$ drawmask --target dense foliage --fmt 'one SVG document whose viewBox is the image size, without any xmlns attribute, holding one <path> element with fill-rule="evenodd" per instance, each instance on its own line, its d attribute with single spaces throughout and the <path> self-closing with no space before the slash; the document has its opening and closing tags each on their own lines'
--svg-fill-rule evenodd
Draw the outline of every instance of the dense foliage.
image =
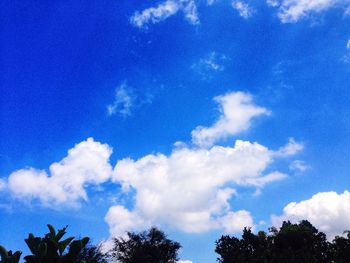
<svg viewBox="0 0 350 263">
<path fill-rule="evenodd" d="M 127 238 L 118 238 L 114 239 L 114 247 L 112 250 L 112 256 L 117 262 L 126 263 L 175 263 L 178 259 L 177 255 L 181 245 L 177 242 L 172 241 L 166 238 L 165 234 L 161 231 L 153 227 L 149 231 L 136 234 L 131 232 L 127 233 Z"/>
<path fill-rule="evenodd" d="M 245 228 L 241 239 L 229 236 L 222 236 L 216 243 L 215 253 L 219 254 L 218 262 L 223 263 L 245 263 L 249 262 L 253 263 L 257 262 L 276 263 L 282 262 L 287 263 L 329 263 L 333 262 L 337 263 L 350 262 L 350 235 L 348 231 L 347 237 L 336 237 L 332 242 L 328 242 L 324 233 L 318 231 L 310 222 L 304 220 L 297 224 L 293 224 L 290 222 L 283 222 L 282 226 L 279 230 L 275 228 L 269 228 L 269 234 L 261 231 L 256 234 L 252 233 L 250 228 Z"/>
<path fill-rule="evenodd" d="M 295 224 L 288 221 L 283 223 L 280 229 L 272 227 L 268 233 L 261 231 L 256 234 L 252 232 L 250 228 L 244 228 L 241 238 L 225 235 L 216 241 L 215 251 L 219 256 L 217 260 L 220 263 L 325 263 L 350 263 L 350 231 L 344 232 L 345 236 L 336 236 L 332 242 L 328 241 L 325 234 L 317 230 L 310 222 L 304 220 L 299 223 Z M 67 226 L 57 232 L 52 226 L 48 224 L 49 232 L 43 237 L 36 237 L 31 233 L 25 240 L 32 254 L 24 257 L 24 263 L 105 263 L 109 262 L 130 263 L 176 263 L 178 259 L 178 252 L 181 247 L 179 243 L 168 239 L 162 231 L 154 227 L 144 232 L 138 233 L 128 232 L 126 236 L 114 239 L 113 248 L 105 254 L 101 252 L 100 248 L 89 244 L 89 238 L 75 239 L 73 237 L 63 238 L 66 233 Z M 22 252 L 11 252 L 0 246 L 0 263 L 19 263 Z"/>
<path fill-rule="evenodd" d="M 35 237 L 31 232 L 25 240 L 25 241 L 32 254 L 24 257 L 24 262 L 27 263 L 97 263 L 102 262 L 103 257 L 97 250 L 92 247 L 86 247 L 90 239 L 86 237 L 74 240 L 74 237 L 69 237 L 65 239 L 62 239 L 66 232 L 67 226 L 56 232 L 55 228 L 48 224 L 49 232 L 43 236 L 45 237 Z M 1 263 L 19 263 L 21 252 L 17 251 L 13 253 L 0 246 Z"/>
</svg>

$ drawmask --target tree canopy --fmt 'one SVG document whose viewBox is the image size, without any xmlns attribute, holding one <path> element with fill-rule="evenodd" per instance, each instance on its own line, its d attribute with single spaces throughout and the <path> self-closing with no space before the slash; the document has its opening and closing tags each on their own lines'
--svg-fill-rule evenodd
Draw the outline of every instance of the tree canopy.
<svg viewBox="0 0 350 263">
<path fill-rule="evenodd" d="M 165 233 L 154 227 L 146 232 L 137 233 L 127 232 L 127 238 L 118 238 L 114 239 L 114 247 L 111 252 L 112 256 L 117 262 L 126 263 L 173 263 L 177 262 L 178 258 L 178 251 L 181 247 L 180 243 L 167 239 Z"/>
<path fill-rule="evenodd" d="M 244 228 L 241 238 L 227 235 L 221 236 L 216 242 L 215 251 L 218 255 L 217 262 L 222 263 L 339 263 L 350 263 L 350 231 L 345 231 L 343 236 L 337 236 L 331 241 L 327 240 L 326 235 L 304 219 L 298 223 L 284 222 L 280 228 L 270 227 L 268 233 L 261 231 L 255 234 L 250 228 Z M 102 253 L 99 247 L 90 244 L 88 236 L 77 240 L 73 237 L 64 238 L 67 227 L 56 231 L 54 227 L 48 225 L 49 232 L 42 237 L 37 237 L 30 233 L 25 241 L 30 250 L 31 254 L 24 257 L 24 263 L 105 263 L 109 262 L 128 263 L 175 263 L 179 260 L 178 253 L 181 247 L 180 243 L 171 240 L 160 230 L 155 227 L 141 233 L 128 232 L 125 237 L 113 238 L 113 248 L 108 253 Z M 18 251 L 8 251 L 0 245 L 0 263 L 19 263 L 22 252 Z"/>
<path fill-rule="evenodd" d="M 24 240 L 30 250 L 31 254 L 24 257 L 24 262 L 27 263 L 100 263 L 105 262 L 104 257 L 94 246 L 87 246 L 90 239 L 88 236 L 81 239 L 76 239 L 73 237 L 63 238 L 66 233 L 67 226 L 60 230 L 56 231 L 54 227 L 50 225 L 48 225 L 49 232 L 42 237 L 36 237 L 31 232 L 25 240 Z M 4 247 L 0 246 L 0 252 L 1 258 L 0 263 L 18 263 L 22 254 L 19 250 L 12 254 L 12 251 L 7 251 Z"/>
<path fill-rule="evenodd" d="M 216 241 L 216 247 L 215 252 L 219 255 L 218 262 L 223 263 L 263 262 L 270 263 L 278 263 L 282 262 L 287 263 L 328 263 L 332 262 L 341 263 L 350 262 L 350 235 L 348 231 L 347 237 L 337 237 L 331 242 L 327 241 L 326 235 L 322 232 L 318 231 L 310 222 L 304 220 L 299 223 L 293 224 L 288 221 L 283 223 L 279 230 L 273 227 L 269 229 L 269 234 L 261 231 L 256 234 L 252 233 L 250 227 L 243 230 L 242 238 L 238 238 L 225 235 Z"/>
</svg>

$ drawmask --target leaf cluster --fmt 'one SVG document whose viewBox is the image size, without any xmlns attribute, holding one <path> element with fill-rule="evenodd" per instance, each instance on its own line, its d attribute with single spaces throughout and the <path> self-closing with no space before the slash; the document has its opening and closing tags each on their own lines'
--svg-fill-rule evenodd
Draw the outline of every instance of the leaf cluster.
<svg viewBox="0 0 350 263">
<path fill-rule="evenodd" d="M 182 246 L 177 242 L 167 239 L 166 235 L 161 231 L 154 227 L 149 230 L 149 231 L 140 233 L 136 233 L 128 232 L 126 238 L 118 238 L 114 239 L 114 247 L 111 252 L 112 258 L 121 263 L 173 263 L 177 262 L 178 258 L 178 251 Z"/>
<path fill-rule="evenodd" d="M 257 234 L 252 233 L 251 228 L 244 228 L 242 238 L 238 238 L 225 235 L 216 241 L 216 247 L 215 252 L 219 255 L 218 262 L 223 263 L 253 263 L 257 262 L 270 263 L 278 263 L 282 262 L 287 263 L 341 263 L 350 262 L 350 233 L 347 231 L 347 237 L 336 237 L 332 242 L 328 242 L 325 233 L 318 231 L 308 220 L 304 220 L 299 223 L 293 224 L 288 221 L 283 223 L 281 228 L 277 229 L 273 227 L 269 229 L 269 234 L 261 231 Z"/>
<path fill-rule="evenodd" d="M 42 237 L 36 237 L 31 232 L 25 240 L 26 243 L 32 254 L 24 257 L 24 262 L 27 263 L 101 263 L 105 262 L 103 256 L 95 246 L 88 246 L 89 239 L 91 238 L 85 237 L 81 239 L 76 239 L 73 237 L 63 238 L 66 233 L 67 226 L 57 231 L 55 229 L 52 225 L 48 225 L 49 232 Z M 1 263 L 18 263 L 22 254 L 19 250 L 14 253 L 7 251 L 4 247 L 0 246 Z"/>
</svg>

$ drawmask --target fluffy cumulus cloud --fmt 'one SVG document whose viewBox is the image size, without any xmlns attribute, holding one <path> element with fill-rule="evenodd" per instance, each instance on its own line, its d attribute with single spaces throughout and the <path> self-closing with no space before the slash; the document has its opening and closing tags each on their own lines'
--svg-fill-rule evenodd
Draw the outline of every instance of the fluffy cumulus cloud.
<svg viewBox="0 0 350 263">
<path fill-rule="evenodd" d="M 279 11 L 278 10 L 278 15 L 280 19 L 283 23 L 291 23 L 299 21 L 302 18 L 307 17 L 311 15 L 316 13 L 320 13 L 329 9 L 335 7 L 345 8 L 346 11 L 350 6 L 350 0 L 267 0 L 267 3 L 271 6 L 278 7 Z"/>
<path fill-rule="evenodd" d="M 217 122 L 210 127 L 198 126 L 192 133 L 192 139 L 193 143 L 202 147 L 205 146 L 210 146 L 219 140 L 238 133 L 248 129 L 251 124 L 251 120 L 255 117 L 269 114 L 268 110 L 262 107 L 256 106 L 253 102 L 252 96 L 250 94 L 242 92 L 232 92 L 225 95 L 216 97 L 215 100 L 219 105 L 220 109 L 220 116 Z"/>
<path fill-rule="evenodd" d="M 8 180 L 8 187 L 10 191 L 15 197 L 27 200 L 37 200 L 46 206 L 63 204 L 77 205 L 80 200 L 87 200 L 86 186 L 91 185 L 97 185 L 107 181 L 110 177 L 113 169 L 109 163 L 109 158 L 112 152 L 111 148 L 107 145 L 96 142 L 91 138 L 89 138 L 68 151 L 68 155 L 59 162 L 53 163 L 49 168 L 49 173 L 43 170 L 39 170 L 32 168 L 27 168 L 16 171 L 9 175 Z"/>
<path fill-rule="evenodd" d="M 246 210 L 231 211 L 229 201 L 237 193 L 234 187 L 243 186 L 261 187 L 268 183 L 282 179 L 286 176 L 280 172 L 265 173 L 266 169 L 273 160 L 275 152 L 257 143 L 237 140 L 233 147 L 214 146 L 209 149 L 183 147 L 175 150 L 168 156 L 161 154 L 150 154 L 137 160 L 125 159 L 118 161 L 113 173 L 113 181 L 121 184 L 126 192 L 132 190 L 136 192 L 134 210 L 128 211 L 124 207 L 117 206 L 111 207 L 105 219 L 110 226 L 111 235 L 120 235 L 131 226 L 134 230 L 140 226 L 156 224 L 165 224 L 174 226 L 186 232 L 203 232 L 211 229 L 222 228 L 231 233 L 241 230 L 245 226 L 253 226 L 252 216 Z"/>
<path fill-rule="evenodd" d="M 142 11 L 136 11 L 130 20 L 132 25 L 140 28 L 145 27 L 149 24 L 154 24 L 160 22 L 177 13 L 180 11 L 183 13 L 187 21 L 188 21 L 192 24 L 198 24 L 199 20 L 197 12 L 197 8 L 196 4 L 194 0 L 168 0 L 161 3 L 155 7 L 151 7 L 146 9 Z"/>
<path fill-rule="evenodd" d="M 250 95 L 242 92 L 232 92 L 215 98 L 222 110 L 219 118 L 211 127 L 197 127 L 192 133 L 192 138 L 195 144 L 177 144 L 170 154 L 149 154 L 138 159 L 125 158 L 118 161 L 113 170 L 109 160 L 112 150 L 108 145 L 99 143 L 90 138 L 74 146 L 65 158 L 49 167 L 49 171 L 26 168 L 13 172 L 6 180 L 8 189 L 13 196 L 26 200 L 36 200 L 45 206 L 65 204 L 76 205 L 88 199 L 87 188 L 91 185 L 99 185 L 107 181 L 111 181 L 122 186 L 120 196 L 132 197 L 132 204 L 126 207 L 118 203 L 110 208 L 105 216 L 112 236 L 120 236 L 131 230 L 141 230 L 153 225 L 167 225 L 186 232 L 202 232 L 214 229 L 221 229 L 230 234 L 239 231 L 246 226 L 255 227 L 252 215 L 246 210 L 233 210 L 230 205 L 242 187 L 250 187 L 259 191 L 266 184 L 284 179 L 286 175 L 278 171 L 271 171 L 270 165 L 278 158 L 290 157 L 302 149 L 301 145 L 291 138 L 286 145 L 276 150 L 272 150 L 256 142 L 238 140 L 231 146 L 211 145 L 219 139 L 232 135 L 249 128 L 252 118 L 268 114 L 268 110 L 254 104 Z"/>
<path fill-rule="evenodd" d="M 244 210 L 239 210 L 241 211 L 233 212 L 231 211 L 221 218 L 220 217 L 221 224 L 223 227 L 225 232 L 228 233 L 236 233 L 241 232 L 244 227 L 249 226 L 253 227 L 254 229 L 254 223 L 252 217 L 249 212 L 248 212 Z"/>
<path fill-rule="evenodd" d="M 194 141 L 197 145 L 191 146 L 184 144 L 178 144 L 169 155 L 161 154 L 150 154 L 135 160 L 127 158 L 118 161 L 114 169 L 112 180 L 121 185 L 126 195 L 129 191 L 135 194 L 135 202 L 132 209 L 117 205 L 110 208 L 105 218 L 110 227 L 110 232 L 112 236 L 122 235 L 127 230 L 137 230 L 154 224 L 169 225 L 186 232 L 202 232 L 214 229 L 222 229 L 228 233 L 234 233 L 246 226 L 254 226 L 253 218 L 249 212 L 245 210 L 232 211 L 230 204 L 240 187 L 252 187 L 259 190 L 266 184 L 284 179 L 286 175 L 278 171 L 269 171 L 269 166 L 277 158 L 288 157 L 295 154 L 303 148 L 291 138 L 286 145 L 274 151 L 256 142 L 237 140 L 233 146 L 224 146 L 212 145 L 218 138 L 231 135 L 248 128 L 252 118 L 261 115 L 268 114 L 268 110 L 253 104 L 251 95 L 241 92 L 232 92 L 216 98 L 222 109 L 219 120 L 210 127 L 199 127 L 192 133 Z"/>
<path fill-rule="evenodd" d="M 111 233 L 114 233 L 114 236 L 122 236 L 124 235 L 126 231 L 133 229 L 144 229 L 150 226 L 150 225 L 145 222 L 137 213 L 133 212 L 131 212 L 122 206 L 118 205 L 111 207 L 105 217 L 105 221 L 109 223 L 109 229 Z M 119 231 L 122 229 L 124 231 Z"/>
<path fill-rule="evenodd" d="M 293 222 L 297 222 L 304 219 L 308 220 L 320 230 L 326 233 L 329 239 L 331 239 L 336 235 L 341 235 L 344 230 L 350 229 L 350 193 L 347 191 L 342 192 L 344 193 L 339 194 L 335 192 L 321 192 L 314 195 L 309 199 L 299 202 L 292 202 L 283 208 L 283 214 L 279 216 L 272 215 L 272 223 L 276 226 L 280 226 L 283 220 L 289 220 Z"/>
<path fill-rule="evenodd" d="M 253 13 L 253 9 L 248 5 L 248 3 L 241 1 L 234 1 L 232 2 L 232 6 L 236 11 L 237 9 L 238 14 L 242 17 L 246 19 L 250 17 Z"/>
</svg>

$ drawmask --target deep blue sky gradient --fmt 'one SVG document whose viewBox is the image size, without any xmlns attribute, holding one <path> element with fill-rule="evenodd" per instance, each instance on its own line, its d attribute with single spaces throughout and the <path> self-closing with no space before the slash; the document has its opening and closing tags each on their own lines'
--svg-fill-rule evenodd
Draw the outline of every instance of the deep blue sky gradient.
<svg viewBox="0 0 350 263">
<path fill-rule="evenodd" d="M 266 186 L 259 197 L 252 195 L 252 189 L 242 189 L 242 196 L 232 204 L 234 210 L 245 209 L 252 212 L 255 221 L 264 220 L 269 223 L 270 214 L 280 214 L 282 209 L 288 202 L 306 199 L 317 192 L 334 190 L 340 192 L 349 189 L 350 111 L 350 64 L 341 60 L 347 53 L 346 44 L 350 36 L 349 17 L 344 17 L 338 8 L 321 14 L 317 25 L 306 19 L 292 24 L 282 24 L 276 15 L 276 10 L 263 3 L 255 4 L 256 12 L 247 20 L 237 15 L 231 7 L 223 2 L 211 6 L 199 5 L 200 25 L 189 25 L 180 13 L 146 29 L 133 28 L 129 20 L 133 13 L 159 3 L 152 1 L 5 1 L 0 5 L 0 68 L 0 176 L 5 178 L 13 171 L 26 167 L 45 169 L 53 162 L 61 160 L 75 144 L 90 137 L 113 146 L 112 164 L 124 157 L 138 158 L 149 153 L 170 153 L 174 142 L 191 140 L 190 133 L 197 125 L 210 125 L 218 117 L 217 106 L 211 98 L 229 91 L 242 90 L 253 94 L 255 103 L 271 110 L 272 115 L 257 119 L 250 130 L 220 143 L 229 146 L 236 139 L 255 141 L 277 150 L 290 136 L 305 143 L 305 150 L 298 156 L 312 168 L 301 174 L 291 174 L 286 168 L 288 164 L 275 164 L 290 175 L 286 180 Z M 90 200 L 77 211 L 71 208 L 54 210 L 26 204 L 0 193 L 0 203 L 7 207 L 0 210 L 0 243 L 12 249 L 24 249 L 23 239 L 29 232 L 44 233 L 46 224 L 50 222 L 57 227 L 69 224 L 69 233 L 73 235 L 89 235 L 97 242 L 108 237 L 108 228 L 103 218 L 110 205 L 99 192 L 90 194 Z M 168 228 L 169 237 L 179 240 L 184 246 L 182 257 L 197 262 L 214 262 L 214 241 L 221 235 L 219 231 L 190 235 Z M 138 98 L 139 106 L 132 109 L 132 115 L 125 117 L 119 115 L 107 116 L 106 107 L 113 101 L 115 89 L 125 81 Z M 194 70 L 193 65 L 212 52 L 225 56 L 223 71 L 202 73 Z M 106 184 L 104 194 L 112 196 L 118 191 L 118 186 Z"/>
</svg>

